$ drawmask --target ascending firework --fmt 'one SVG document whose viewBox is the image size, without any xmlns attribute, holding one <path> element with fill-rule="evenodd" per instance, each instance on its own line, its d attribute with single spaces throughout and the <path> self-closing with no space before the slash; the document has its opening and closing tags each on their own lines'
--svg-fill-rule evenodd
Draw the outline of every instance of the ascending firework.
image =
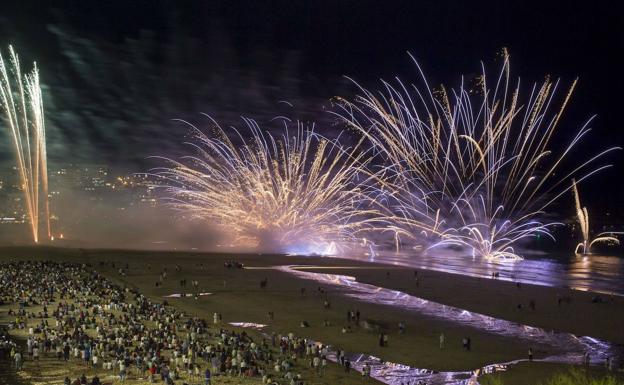
<svg viewBox="0 0 624 385">
<path fill-rule="evenodd" d="M 609 166 L 594 167 L 595 162 L 613 149 L 609 149 L 571 167 L 564 162 L 580 140 L 590 131 L 586 123 L 561 150 L 555 152 L 550 142 L 575 86 L 573 82 L 562 103 L 555 107 L 554 95 L 559 83 L 547 79 L 540 85 L 533 85 L 527 102 L 520 102 L 520 81 L 511 86 L 508 52 L 503 51 L 503 65 L 491 89 L 484 72 L 472 87 L 465 84 L 449 93 L 444 87 L 434 91 L 428 84 L 418 64 L 424 87 L 406 85 L 397 79 L 395 84 L 384 82 L 382 92 L 372 92 L 360 87 L 361 93 L 353 102 L 341 100 L 338 115 L 367 138 L 385 161 L 385 166 L 375 171 L 378 189 L 372 200 L 383 211 L 387 220 L 392 221 L 398 249 L 403 240 L 426 243 L 429 248 L 447 246 L 467 248 L 473 255 L 493 259 L 521 259 L 514 248 L 521 241 L 540 234 L 549 236 L 553 222 L 541 222 L 545 210 L 571 187 L 567 181 L 576 175 L 580 181 Z"/>
<path fill-rule="evenodd" d="M 593 240 L 590 238 L 589 227 L 589 218 L 587 208 L 581 206 L 576 180 L 573 179 L 572 183 L 572 187 L 575 200 L 575 204 L 577 215 L 577 219 L 582 233 L 583 241 L 578 244 L 575 249 L 575 253 L 579 254 L 579 249 L 581 250 L 581 254 L 590 254 L 592 246 L 597 243 L 618 244 L 620 243 L 618 238 L 614 237 L 615 232 L 610 233 L 606 232 L 598 234 Z"/>
<path fill-rule="evenodd" d="M 31 73 L 23 75 L 20 69 L 19 59 L 13 48 L 9 46 L 9 66 L 5 64 L 4 58 L 0 54 L 0 95 L 6 122 L 8 126 L 16 154 L 16 163 L 22 189 L 24 194 L 25 206 L 30 222 L 34 243 L 39 241 L 40 204 L 43 204 L 45 227 L 50 238 L 50 231 L 48 193 L 47 160 L 43 104 L 38 71 L 36 63 Z"/>
<path fill-rule="evenodd" d="M 361 150 L 359 144 L 346 149 L 335 141 L 326 139 L 314 133 L 314 129 L 297 122 L 296 130 L 288 131 L 288 124 L 284 120 L 284 135 L 276 137 L 263 132 L 254 120 L 244 119 L 247 129 L 242 132 L 232 128 L 229 136 L 214 120 L 214 135 L 208 136 L 193 126 L 195 140 L 191 145 L 198 154 L 177 160 L 166 159 L 169 166 L 153 170 L 164 184 L 168 202 L 184 215 L 219 225 L 236 236 L 236 244 L 286 252 L 306 252 L 331 253 L 335 247 L 356 242 L 356 235 L 365 228 L 372 219 L 367 216 L 373 212 L 359 208 L 363 193 L 359 184 L 360 167 L 366 163 L 366 152 Z"/>
</svg>

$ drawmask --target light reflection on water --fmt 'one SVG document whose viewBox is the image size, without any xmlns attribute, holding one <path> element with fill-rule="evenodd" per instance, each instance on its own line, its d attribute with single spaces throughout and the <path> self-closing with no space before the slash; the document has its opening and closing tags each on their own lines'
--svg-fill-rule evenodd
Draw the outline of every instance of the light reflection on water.
<svg viewBox="0 0 624 385">
<path fill-rule="evenodd" d="M 246 328 L 250 328 L 256 330 L 261 330 L 263 329 L 268 325 L 256 323 L 250 322 L 229 322 L 230 325 L 238 327 Z"/>
<path fill-rule="evenodd" d="M 192 297 L 195 295 L 191 293 L 172 293 L 174 294 L 166 295 L 165 294 L 164 298 L 177 298 Z M 198 293 L 197 296 L 205 296 L 212 295 L 212 293 L 207 293 L 201 292 L 203 293 Z"/>
<path fill-rule="evenodd" d="M 538 285 L 557 287 L 567 287 L 580 290 L 620 295 L 624 296 L 624 258 L 614 256 L 592 255 L 587 256 L 571 255 L 550 256 L 546 255 L 528 255 L 525 260 L 516 262 L 493 262 L 478 258 L 474 258 L 461 254 L 445 253 L 443 257 L 436 255 L 427 255 L 409 256 L 398 254 L 381 254 L 373 257 L 367 256 L 349 256 L 345 258 L 403 266 L 419 269 L 426 269 L 471 276 L 488 278 L 495 272 L 500 274 L 499 279 Z"/>
<path fill-rule="evenodd" d="M 500 319 L 422 299 L 399 291 L 358 282 L 351 276 L 304 271 L 305 266 L 280 266 L 275 269 L 289 273 L 304 279 L 313 280 L 323 284 L 339 286 L 344 289 L 340 294 L 368 302 L 398 307 L 466 327 L 470 327 L 496 335 L 524 340 L 528 345 L 546 345 L 552 349 L 552 353 L 542 361 L 573 364 L 580 364 L 585 353 L 589 354 L 591 364 L 602 364 L 608 356 L 617 362 L 624 357 L 624 347 L 616 345 L 587 336 L 579 337 L 572 334 L 550 331 Z M 396 385 L 409 381 L 423 381 L 427 384 L 434 385 L 461 384 L 478 384 L 478 375 L 505 370 L 511 365 L 524 360 L 493 364 L 470 371 L 446 372 L 436 372 L 427 369 L 415 368 L 400 364 L 381 361 L 376 357 L 360 354 L 349 356 L 355 369 L 361 371 L 364 364 L 368 363 L 371 367 L 371 376 L 387 384 Z M 328 359 L 336 360 L 335 354 Z"/>
</svg>

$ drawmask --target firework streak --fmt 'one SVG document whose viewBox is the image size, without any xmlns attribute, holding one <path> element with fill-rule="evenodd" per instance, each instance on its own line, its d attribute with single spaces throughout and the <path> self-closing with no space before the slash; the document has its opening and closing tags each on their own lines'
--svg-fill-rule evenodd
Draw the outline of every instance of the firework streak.
<svg viewBox="0 0 624 385">
<path fill-rule="evenodd" d="M 210 221 L 219 225 L 236 236 L 236 244 L 287 252 L 331 254 L 344 245 L 361 243 L 358 234 L 371 227 L 378 213 L 363 206 L 365 194 L 362 178 L 367 177 L 363 170 L 370 158 L 367 151 L 362 149 L 360 143 L 350 147 L 343 147 L 335 140 L 329 140 L 315 133 L 313 128 L 297 122 L 295 129 L 289 130 L 289 122 L 284 119 L 284 135 L 277 137 L 263 131 L 254 120 L 244 119 L 247 128 L 242 132 L 232 128 L 227 132 L 212 120 L 215 135 L 208 136 L 193 126 L 194 141 L 190 144 L 197 154 L 177 160 L 163 158 L 168 166 L 154 169 L 153 173 L 163 183 L 168 203 L 187 217 Z"/>
<path fill-rule="evenodd" d="M 48 239 L 51 235 L 48 194 L 47 159 L 43 103 L 36 62 L 31 73 L 22 75 L 18 56 L 13 49 L 9 46 L 9 66 L 5 64 L 4 58 L 0 54 L 0 98 L 5 117 L 5 121 L 9 129 L 16 155 L 16 166 L 19 174 L 20 186 L 24 194 L 25 208 L 30 222 L 32 235 L 34 242 L 39 242 L 40 205 L 43 205 L 43 213 Z"/>
<path fill-rule="evenodd" d="M 384 165 L 374 170 L 377 190 L 370 198 L 375 208 L 384 213 L 384 218 L 395 235 L 397 250 L 405 243 L 426 245 L 427 249 L 450 246 L 471 250 L 472 255 L 493 259 L 515 260 L 522 258 L 513 248 L 521 241 L 539 235 L 551 236 L 551 228 L 556 223 L 543 220 L 545 211 L 571 187 L 569 179 L 576 177 L 579 182 L 610 165 L 599 163 L 605 155 L 616 148 L 610 148 L 577 162 L 569 156 L 589 130 L 587 121 L 565 146 L 552 146 L 551 140 L 576 84 L 576 79 L 560 103 L 553 100 L 560 82 L 546 78 L 542 84 L 532 86 L 528 101 L 522 102 L 520 98 L 520 80 L 511 85 L 509 57 L 503 50 L 503 64 L 491 87 L 485 75 L 485 68 L 475 84 L 469 85 L 462 82 L 460 88 L 448 92 L 444 87 L 434 90 L 429 86 L 421 69 L 414 60 L 422 77 L 423 86 L 407 85 L 397 79 L 395 83 L 385 82 L 381 91 L 370 91 L 358 85 L 360 93 L 352 102 L 339 98 L 337 115 L 365 137 L 374 149 Z"/>
</svg>

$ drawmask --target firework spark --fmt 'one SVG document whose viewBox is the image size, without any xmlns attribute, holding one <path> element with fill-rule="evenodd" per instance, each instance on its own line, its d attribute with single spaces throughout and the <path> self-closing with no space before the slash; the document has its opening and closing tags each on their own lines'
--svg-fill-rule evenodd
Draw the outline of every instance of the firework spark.
<svg viewBox="0 0 624 385">
<path fill-rule="evenodd" d="M 534 85 L 526 103 L 520 101 L 520 81 L 511 85 L 509 57 L 503 50 L 503 65 L 491 88 L 484 70 L 476 85 L 471 86 L 462 82 L 458 89 L 447 92 L 444 86 L 436 90 L 431 88 L 416 61 L 424 86 L 407 85 L 397 79 L 395 83 L 383 82 L 383 91 L 373 92 L 358 86 L 361 93 L 352 101 L 340 99 L 338 115 L 365 137 L 376 150 L 385 165 L 374 171 L 378 189 L 371 199 L 392 225 L 398 249 L 403 239 L 425 243 L 430 247 L 457 246 L 470 250 L 473 256 L 502 260 L 521 258 L 514 248 L 520 241 L 540 234 L 550 236 L 553 222 L 542 223 L 543 212 L 570 188 L 568 181 L 575 175 L 580 181 L 610 165 L 595 165 L 598 160 L 616 148 L 607 149 L 569 167 L 567 163 L 570 154 L 578 143 L 590 130 L 587 123 L 583 125 L 570 142 L 558 151 L 552 148 L 551 141 L 577 81 L 574 81 L 559 106 L 554 100 L 559 83 L 546 78 L 542 84 Z"/>
<path fill-rule="evenodd" d="M 590 239 L 589 224 L 589 218 L 587 208 L 581 206 L 579 194 L 576 181 L 573 178 L 572 187 L 575 200 L 575 205 L 577 214 L 577 218 L 581 231 L 583 241 L 578 244 L 575 249 L 575 253 L 579 254 L 579 249 L 581 250 L 581 254 L 585 255 L 591 253 L 591 247 L 595 244 L 599 243 L 614 244 L 618 245 L 621 242 L 613 235 L 621 233 L 607 232 L 597 234 L 594 239 Z"/>
<path fill-rule="evenodd" d="M 294 251 L 326 253 L 335 247 L 358 242 L 356 236 L 373 222 L 373 212 L 360 206 L 364 194 L 358 178 L 369 157 L 359 144 L 349 148 L 342 147 L 336 140 L 329 140 L 316 134 L 312 125 L 310 129 L 299 122 L 294 130 L 289 131 L 288 124 L 284 119 L 284 135 L 276 137 L 263 131 L 254 120 L 244 119 L 247 128 L 243 132 L 232 128 L 230 135 L 213 120 L 215 135 L 208 136 L 193 126 L 194 142 L 190 144 L 197 154 L 177 160 L 164 159 L 169 165 L 152 171 L 164 184 L 168 202 L 184 215 L 218 224 L 236 236 L 237 244 L 286 252 Z"/>
<path fill-rule="evenodd" d="M 36 62 L 31 73 L 23 75 L 20 68 L 19 57 L 10 45 L 9 50 L 9 65 L 5 64 L 4 59 L 0 53 L 0 95 L 6 122 L 9 129 L 16 155 L 16 164 L 24 197 L 26 209 L 31 225 L 31 230 L 34 242 L 39 242 L 40 205 L 43 205 L 43 213 L 48 239 L 51 235 L 49 215 L 47 161 L 44 116 L 43 103 L 39 79 L 39 75 Z"/>
</svg>

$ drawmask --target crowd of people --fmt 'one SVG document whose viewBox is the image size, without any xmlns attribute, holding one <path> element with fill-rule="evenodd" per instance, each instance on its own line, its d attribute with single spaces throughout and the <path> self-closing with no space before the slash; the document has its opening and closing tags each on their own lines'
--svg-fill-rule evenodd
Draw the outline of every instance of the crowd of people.
<svg viewBox="0 0 624 385">
<path fill-rule="evenodd" d="M 319 376 L 323 375 L 327 366 L 327 348 L 291 334 L 282 336 L 274 334 L 256 341 L 244 331 L 238 332 L 224 328 L 220 314 L 215 313 L 212 324 L 204 319 L 188 315 L 165 302 L 157 303 L 133 289 L 123 287 L 102 276 L 89 265 L 70 263 L 22 261 L 0 264 L 0 301 L 11 306 L 7 313 L 10 318 L 7 332 L 0 336 L 0 349 L 8 351 L 16 370 L 23 370 L 24 360 L 39 364 L 41 360 L 55 361 L 72 366 L 74 371 L 94 373 L 90 380 L 83 374 L 73 380 L 67 376 L 64 380 L 66 385 L 102 384 L 98 374 L 106 378 L 117 378 L 122 381 L 141 378 L 154 382 L 160 381 L 166 384 L 210 384 L 215 376 L 255 377 L 264 384 L 304 385 L 301 367 L 305 364 Z M 10 333 L 26 337 L 23 346 L 16 344 Z"/>
</svg>

